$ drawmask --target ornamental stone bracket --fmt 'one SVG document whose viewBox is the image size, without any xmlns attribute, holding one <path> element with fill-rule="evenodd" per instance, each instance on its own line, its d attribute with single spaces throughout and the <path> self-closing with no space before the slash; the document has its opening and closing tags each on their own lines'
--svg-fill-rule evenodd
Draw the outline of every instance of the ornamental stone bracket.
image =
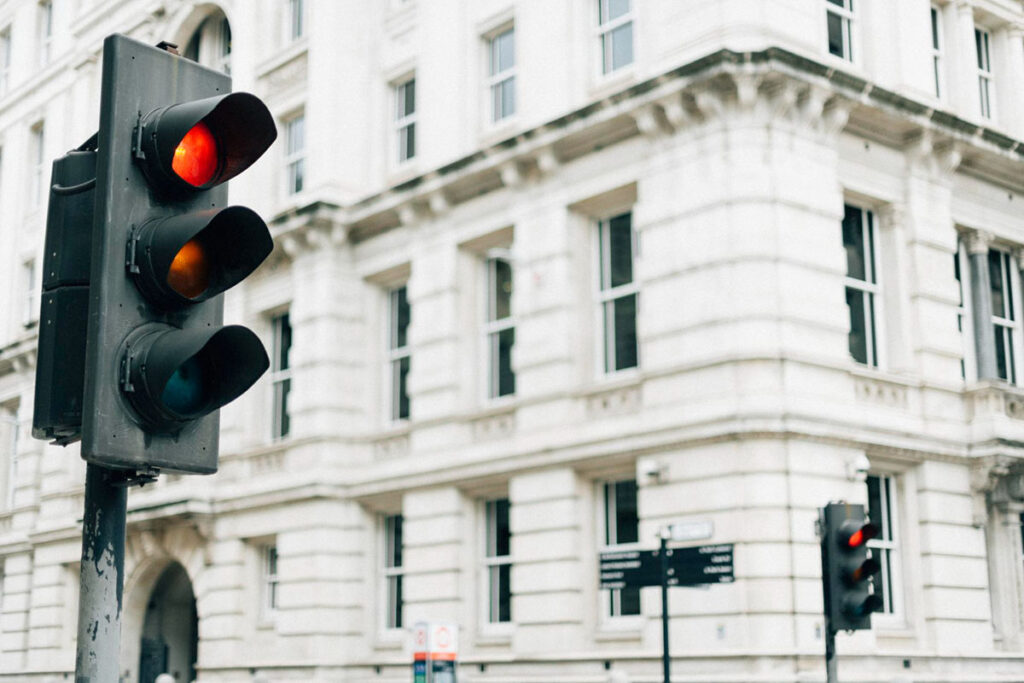
<svg viewBox="0 0 1024 683">
<path fill-rule="evenodd" d="M 1004 506 L 1010 504 L 1024 504 L 1024 459 L 1001 454 L 982 457 L 972 464 L 970 475 L 970 481 L 974 507 L 973 516 L 975 526 L 983 526 L 988 522 L 989 506 Z"/>
</svg>

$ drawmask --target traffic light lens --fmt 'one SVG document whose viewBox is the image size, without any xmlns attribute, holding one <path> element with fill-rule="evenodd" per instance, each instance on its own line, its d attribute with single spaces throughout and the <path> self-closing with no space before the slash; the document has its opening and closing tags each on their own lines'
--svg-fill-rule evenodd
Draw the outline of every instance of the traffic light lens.
<svg viewBox="0 0 1024 683">
<path fill-rule="evenodd" d="M 190 415 L 198 413 L 205 407 L 207 393 L 205 385 L 207 374 L 200 361 L 198 356 L 192 356 L 176 369 L 165 386 L 161 399 L 165 406 L 179 415 Z"/>
<path fill-rule="evenodd" d="M 864 542 L 864 538 L 863 529 L 859 529 L 850 536 L 848 540 L 848 544 L 851 548 L 855 548 L 860 546 Z"/>
<path fill-rule="evenodd" d="M 218 169 L 218 150 L 216 140 L 211 130 L 204 122 L 200 121 L 188 131 L 176 147 L 172 163 L 172 168 L 177 175 L 194 187 L 201 187 L 212 180 Z"/>
<path fill-rule="evenodd" d="M 177 253 L 173 259 L 167 274 L 167 283 L 175 292 L 189 299 L 193 299 L 204 293 L 210 285 L 210 265 L 205 249 L 197 240 L 193 239 L 187 242 Z"/>
</svg>

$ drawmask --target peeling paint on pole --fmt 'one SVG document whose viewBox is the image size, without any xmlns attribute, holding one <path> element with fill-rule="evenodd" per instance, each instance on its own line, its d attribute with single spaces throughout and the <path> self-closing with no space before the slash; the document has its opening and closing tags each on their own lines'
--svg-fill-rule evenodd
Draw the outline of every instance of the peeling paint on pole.
<svg viewBox="0 0 1024 683">
<path fill-rule="evenodd" d="M 87 467 L 80 575 L 80 592 L 76 670 L 76 683 L 115 683 L 119 680 L 120 659 L 119 654 L 124 562 L 126 507 L 127 492 L 123 475 L 91 464 Z"/>
</svg>

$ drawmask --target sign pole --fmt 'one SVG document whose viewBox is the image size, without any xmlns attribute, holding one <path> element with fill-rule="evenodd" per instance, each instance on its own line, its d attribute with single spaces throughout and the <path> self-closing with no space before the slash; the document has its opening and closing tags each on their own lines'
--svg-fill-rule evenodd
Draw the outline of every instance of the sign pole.
<svg viewBox="0 0 1024 683">
<path fill-rule="evenodd" d="M 670 683 L 669 629 L 668 582 L 669 567 L 666 536 L 662 534 L 660 540 L 661 582 L 662 624 L 663 651 L 662 658 L 664 683 Z"/>
<path fill-rule="evenodd" d="M 118 680 L 120 665 L 119 653 L 125 548 L 126 509 L 127 495 L 126 480 L 123 475 L 97 465 L 87 464 L 80 575 L 80 595 L 76 660 L 76 683 L 107 683 Z"/>
</svg>

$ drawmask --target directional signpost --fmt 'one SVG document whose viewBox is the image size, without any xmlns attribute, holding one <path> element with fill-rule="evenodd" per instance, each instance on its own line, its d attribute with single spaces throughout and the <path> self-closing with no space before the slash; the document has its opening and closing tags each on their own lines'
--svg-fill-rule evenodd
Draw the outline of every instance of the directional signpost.
<svg viewBox="0 0 1024 683">
<path fill-rule="evenodd" d="M 669 623 L 667 589 L 671 586 L 689 587 L 708 584 L 729 583 L 734 582 L 734 544 L 716 544 L 668 549 L 667 543 L 670 538 L 681 536 L 694 540 L 710 536 L 710 522 L 700 528 L 690 525 L 673 525 L 660 534 L 660 546 L 658 550 L 638 550 L 601 553 L 599 560 L 600 588 L 605 589 L 618 589 L 661 585 L 662 597 L 663 656 L 664 683 L 670 682 L 669 638 L 668 629 Z M 683 526 L 683 531 L 676 529 Z"/>
</svg>

